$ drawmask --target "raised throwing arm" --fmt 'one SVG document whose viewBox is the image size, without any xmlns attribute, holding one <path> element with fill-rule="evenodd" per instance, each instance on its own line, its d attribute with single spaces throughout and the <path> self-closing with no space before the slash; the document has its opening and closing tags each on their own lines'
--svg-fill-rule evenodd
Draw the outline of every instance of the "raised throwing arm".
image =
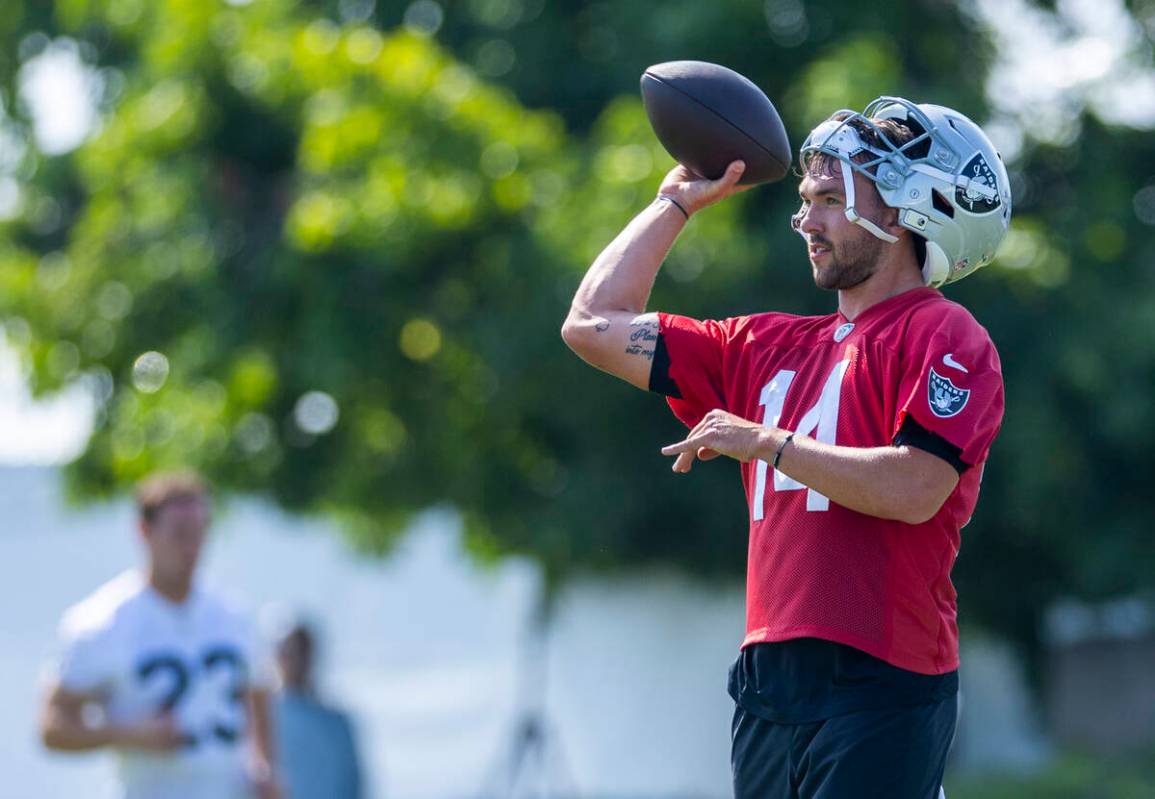
<svg viewBox="0 0 1155 799">
<path fill-rule="evenodd" d="M 699 210 L 745 188 L 736 185 L 744 167 L 741 162 L 733 162 L 723 177 L 714 181 L 699 178 L 680 166 L 670 172 L 661 185 L 657 199 L 634 218 L 593 262 L 577 291 L 562 329 L 563 340 L 585 361 L 642 389 L 648 388 L 651 368 L 658 332 L 658 316 L 645 310 L 656 275 L 688 218 Z"/>
</svg>

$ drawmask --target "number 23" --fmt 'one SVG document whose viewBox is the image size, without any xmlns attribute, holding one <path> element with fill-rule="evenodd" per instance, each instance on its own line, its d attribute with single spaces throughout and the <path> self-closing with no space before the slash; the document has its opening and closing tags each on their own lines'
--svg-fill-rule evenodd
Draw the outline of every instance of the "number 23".
<svg viewBox="0 0 1155 799">
<path fill-rule="evenodd" d="M 190 690 L 193 674 L 198 673 L 198 666 L 189 665 L 179 656 L 165 653 L 154 655 L 137 666 L 137 676 L 144 683 L 152 682 L 157 675 L 169 674 L 169 682 L 160 704 L 160 710 L 165 713 L 173 712 Z M 242 656 L 230 646 L 211 647 L 203 653 L 199 667 L 199 672 L 207 675 L 222 669 L 228 673 L 229 679 L 222 698 L 231 716 L 235 716 L 243 702 L 246 670 Z M 212 738 L 229 745 L 237 741 L 240 731 L 233 719 L 211 719 L 207 732 Z M 198 735 L 186 734 L 186 746 L 196 746 L 199 741 Z"/>
</svg>

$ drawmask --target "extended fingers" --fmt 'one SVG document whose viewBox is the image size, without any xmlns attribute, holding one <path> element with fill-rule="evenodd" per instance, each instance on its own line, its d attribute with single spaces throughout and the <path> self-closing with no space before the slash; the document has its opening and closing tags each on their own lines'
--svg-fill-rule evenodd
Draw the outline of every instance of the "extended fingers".
<svg viewBox="0 0 1155 799">
<path fill-rule="evenodd" d="M 694 459 L 711 460 L 725 454 L 724 449 L 715 449 L 718 445 L 723 443 L 721 431 L 725 428 L 730 415 L 716 408 L 706 414 L 690 432 L 684 440 L 666 446 L 661 449 L 662 454 L 677 457 L 672 467 L 673 471 L 684 473 L 690 471 Z"/>
<path fill-rule="evenodd" d="M 712 438 L 711 431 L 704 423 L 700 423 L 685 439 L 679 442 L 665 446 L 661 450 L 662 454 L 667 455 L 676 455 L 688 451 L 695 450 L 707 443 L 707 439 Z"/>
<path fill-rule="evenodd" d="M 663 447 L 661 451 L 664 455 L 678 455 L 672 467 L 673 471 L 682 473 L 689 472 L 696 457 L 706 460 L 716 457 L 719 453 L 701 444 L 709 437 L 704 434 L 692 434 L 683 441 Z"/>
<path fill-rule="evenodd" d="M 711 460 L 718 457 L 721 453 L 707 447 L 692 447 L 679 454 L 672 467 L 673 471 L 684 473 L 689 472 L 695 459 L 706 461 Z"/>
</svg>

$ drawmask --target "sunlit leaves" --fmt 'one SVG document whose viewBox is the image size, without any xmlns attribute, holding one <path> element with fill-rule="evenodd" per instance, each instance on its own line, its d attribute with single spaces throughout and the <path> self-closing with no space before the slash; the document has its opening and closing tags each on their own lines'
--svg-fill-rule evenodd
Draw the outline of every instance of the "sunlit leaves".
<svg viewBox="0 0 1155 799">
<path fill-rule="evenodd" d="M 229 370 L 228 390 L 232 402 L 241 407 L 259 408 L 265 405 L 272 397 L 277 385 L 278 378 L 275 364 L 265 351 L 253 349 L 238 353 Z"/>
<path fill-rule="evenodd" d="M 36 255 L 15 246 L 5 256 L 6 309 L 19 309 L 31 334 L 24 344 L 38 387 L 54 387 L 98 369 L 110 388 L 90 450 L 75 471 L 95 487 L 123 484 L 158 466 L 190 461 L 229 485 L 272 489 L 291 507 L 330 509 L 377 524 L 377 549 L 407 512 L 445 500 L 478 503 L 477 457 L 449 454 L 457 440 L 514 465 L 512 495 L 549 493 L 558 483 L 558 458 L 524 426 L 526 409 L 515 402 L 504 423 L 488 434 L 486 418 L 505 387 L 516 387 L 527 355 L 508 357 L 498 327 L 524 304 L 529 285 L 551 294 L 558 263 L 536 256 L 531 214 L 565 190 L 553 167 L 565 161 L 566 133 L 553 113 L 527 111 L 505 90 L 489 85 L 425 37 L 333 23 L 287 4 L 257 3 L 232 8 L 174 2 L 143 5 L 77 4 L 66 18 L 79 28 L 103 24 L 115 31 L 125 75 L 123 90 L 98 132 L 73 158 L 81 201 L 74 216 L 60 219 L 64 239 Z M 554 328 L 556 310 L 538 307 Z M 34 205 L 39 184 L 26 189 Z"/>
<path fill-rule="evenodd" d="M 1070 268 L 1070 260 L 1067 254 L 1056 248 L 1046 229 L 1037 218 L 1023 217 L 1014 220 L 1010 230 L 993 263 L 994 268 L 1001 269 L 1024 276 L 1028 280 L 1040 286 L 1053 287 L 1060 285 L 1067 279 Z"/>
<path fill-rule="evenodd" d="M 795 117 L 810 125 L 815 125 L 840 108 L 862 109 L 867 102 L 878 96 L 897 92 L 901 76 L 901 68 L 896 43 L 888 37 L 868 34 L 851 36 L 805 66 L 799 75 L 796 83 L 785 98 Z"/>
</svg>

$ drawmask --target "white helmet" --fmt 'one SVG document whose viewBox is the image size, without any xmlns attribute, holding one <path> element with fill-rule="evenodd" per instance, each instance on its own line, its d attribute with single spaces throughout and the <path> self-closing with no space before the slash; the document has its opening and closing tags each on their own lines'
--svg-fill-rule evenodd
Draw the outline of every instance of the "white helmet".
<svg viewBox="0 0 1155 799">
<path fill-rule="evenodd" d="M 874 182 L 884 203 L 899 210 L 898 223 L 926 240 L 926 257 L 921 269 L 925 284 L 936 287 L 956 281 L 990 262 L 1007 231 L 1011 213 L 1010 181 L 1000 155 L 982 130 L 966 116 L 943 106 L 913 103 L 898 97 L 881 97 L 871 102 L 862 113 L 839 111 L 812 131 L 800 148 L 800 164 L 816 152 L 837 158 L 843 166 L 847 218 L 888 243 L 898 240 L 856 212 L 852 173 L 856 171 Z M 874 122 L 885 119 L 896 120 L 916 134 L 912 140 L 899 147 Z M 870 157 L 853 160 L 865 152 Z"/>
</svg>

